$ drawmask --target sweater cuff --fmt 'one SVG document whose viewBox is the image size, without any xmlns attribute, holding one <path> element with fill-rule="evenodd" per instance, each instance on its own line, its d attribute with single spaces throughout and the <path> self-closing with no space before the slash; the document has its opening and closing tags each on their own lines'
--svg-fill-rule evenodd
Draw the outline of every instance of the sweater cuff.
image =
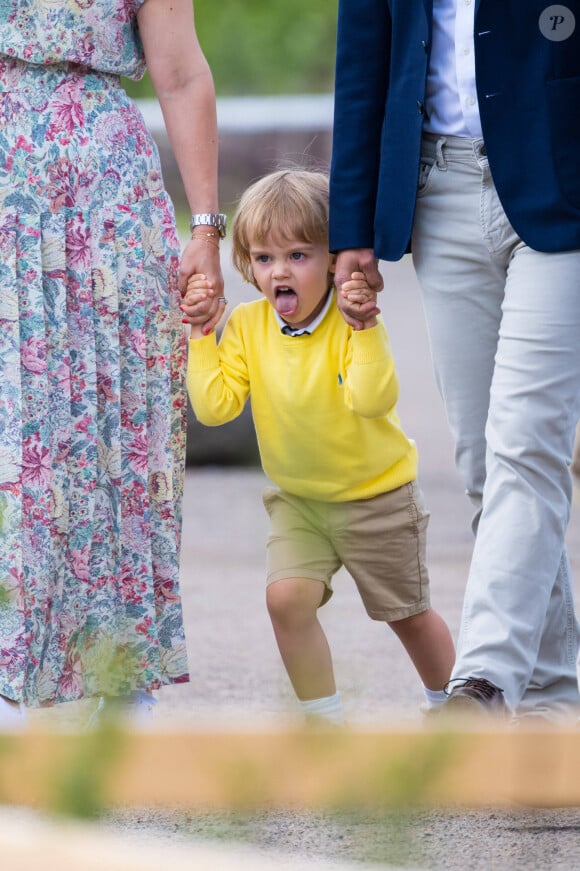
<svg viewBox="0 0 580 871">
<path fill-rule="evenodd" d="M 390 345 L 383 323 L 379 322 L 376 326 L 363 330 L 353 330 L 352 335 L 353 362 L 357 364 L 370 364 L 386 359 L 391 356 Z"/>
<path fill-rule="evenodd" d="M 215 368 L 219 366 L 219 357 L 215 332 L 208 335 L 208 336 L 197 339 L 189 339 L 188 346 L 188 367 L 190 371 L 197 372 Z"/>
</svg>

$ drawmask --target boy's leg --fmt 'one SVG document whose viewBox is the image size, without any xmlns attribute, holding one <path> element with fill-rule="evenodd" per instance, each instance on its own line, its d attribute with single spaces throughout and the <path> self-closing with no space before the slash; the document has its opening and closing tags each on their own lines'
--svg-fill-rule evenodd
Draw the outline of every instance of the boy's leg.
<svg viewBox="0 0 580 871">
<path fill-rule="evenodd" d="M 336 690 L 331 656 L 326 637 L 318 620 L 318 608 L 326 602 L 332 594 L 330 579 L 340 566 L 340 562 L 326 533 L 325 504 L 303 499 L 273 488 L 267 488 L 263 495 L 264 504 L 269 515 L 271 525 L 267 551 L 267 605 L 282 659 L 307 721 L 325 722 L 334 725 L 343 723 L 342 703 Z"/>
<path fill-rule="evenodd" d="M 387 623 L 400 638 L 423 682 L 428 708 L 446 701 L 444 689 L 450 678 L 454 660 L 454 646 L 450 632 L 442 618 L 429 607 L 429 578 L 426 562 L 426 534 L 429 516 L 417 481 L 412 482 L 370 499 L 336 505 L 333 511 L 333 540 L 339 555 L 356 584 L 367 612 L 372 619 Z"/>
<path fill-rule="evenodd" d="M 290 578 L 272 582 L 267 589 L 267 604 L 276 639 L 284 665 L 296 694 L 301 701 L 332 697 L 336 692 L 332 660 L 327 640 L 318 618 L 317 613 L 326 591 L 325 585 L 320 581 L 301 578 Z"/>
<path fill-rule="evenodd" d="M 410 617 L 387 623 L 400 640 L 414 665 L 425 687 L 429 690 L 443 690 L 450 678 L 455 659 L 454 643 L 447 625 L 437 612 L 430 608 L 428 610 Z"/>
</svg>

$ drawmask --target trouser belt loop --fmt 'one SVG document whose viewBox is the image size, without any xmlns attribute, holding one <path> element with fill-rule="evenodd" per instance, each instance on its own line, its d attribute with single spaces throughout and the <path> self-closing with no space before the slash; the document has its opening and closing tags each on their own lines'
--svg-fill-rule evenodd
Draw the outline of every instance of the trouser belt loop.
<svg viewBox="0 0 580 871">
<path fill-rule="evenodd" d="M 447 171 L 447 164 L 443 152 L 443 148 L 447 141 L 446 137 L 442 136 L 437 140 L 436 147 L 436 164 L 438 168 L 443 171 Z"/>
</svg>

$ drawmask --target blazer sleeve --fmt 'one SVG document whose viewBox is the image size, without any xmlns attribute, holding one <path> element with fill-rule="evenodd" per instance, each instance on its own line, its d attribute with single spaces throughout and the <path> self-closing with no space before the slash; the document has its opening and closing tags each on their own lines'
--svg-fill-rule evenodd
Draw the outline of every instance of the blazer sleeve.
<svg viewBox="0 0 580 871">
<path fill-rule="evenodd" d="M 391 35 L 391 16 L 387 0 L 339 0 L 336 56 L 334 120 L 330 186 L 330 247 L 332 251 L 357 247 L 373 248 L 374 243 L 374 218 L 381 150 L 381 136 L 389 78 Z"/>
</svg>

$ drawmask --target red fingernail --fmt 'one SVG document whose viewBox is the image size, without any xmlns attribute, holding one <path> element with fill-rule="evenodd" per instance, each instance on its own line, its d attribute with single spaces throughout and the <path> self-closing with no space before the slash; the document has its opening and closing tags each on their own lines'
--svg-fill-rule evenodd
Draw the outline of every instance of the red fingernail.
<svg viewBox="0 0 580 871">
<path fill-rule="evenodd" d="M 204 336 L 209 335 L 212 331 L 212 329 L 210 328 L 204 328 L 202 331 L 202 332 Z"/>
<path fill-rule="evenodd" d="M 189 320 L 186 318 L 182 318 L 182 321 L 180 321 L 184 324 L 189 324 Z"/>
</svg>

